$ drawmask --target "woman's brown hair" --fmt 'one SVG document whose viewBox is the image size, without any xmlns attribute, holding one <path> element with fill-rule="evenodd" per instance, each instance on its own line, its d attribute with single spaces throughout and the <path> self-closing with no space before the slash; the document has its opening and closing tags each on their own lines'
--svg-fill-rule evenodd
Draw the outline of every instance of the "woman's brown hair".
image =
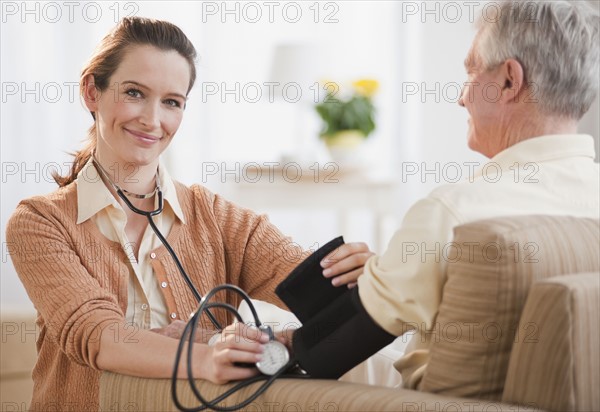
<svg viewBox="0 0 600 412">
<path fill-rule="evenodd" d="M 184 33 L 174 24 L 164 21 L 138 17 L 128 17 L 121 20 L 117 26 L 102 40 L 92 57 L 82 71 L 80 78 L 80 92 L 83 96 L 86 85 L 86 79 L 89 75 L 93 75 L 96 88 L 101 92 L 106 90 L 109 86 L 110 78 L 117 69 L 127 51 L 133 46 L 150 45 L 165 51 L 175 50 L 188 61 L 190 68 L 190 81 L 188 89 L 188 94 L 196 80 L 196 70 L 195 66 L 196 50 Z M 53 178 L 60 187 L 66 186 L 74 181 L 83 167 L 89 160 L 96 147 L 97 139 L 95 123 L 88 131 L 88 143 L 82 150 L 73 153 L 74 159 L 70 172 L 66 176 L 62 176 L 57 172 L 53 173 Z M 91 115 L 95 118 L 95 113 Z"/>
</svg>

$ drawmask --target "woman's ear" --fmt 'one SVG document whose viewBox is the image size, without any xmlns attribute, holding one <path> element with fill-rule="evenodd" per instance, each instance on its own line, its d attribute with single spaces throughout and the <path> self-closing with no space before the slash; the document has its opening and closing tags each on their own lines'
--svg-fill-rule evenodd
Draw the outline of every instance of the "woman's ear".
<svg viewBox="0 0 600 412">
<path fill-rule="evenodd" d="M 100 98 L 100 91 L 96 88 L 95 81 L 93 74 L 88 74 L 84 79 L 84 86 L 82 90 L 83 97 L 85 104 L 89 111 L 93 113 L 97 111 L 99 96 Z"/>
</svg>

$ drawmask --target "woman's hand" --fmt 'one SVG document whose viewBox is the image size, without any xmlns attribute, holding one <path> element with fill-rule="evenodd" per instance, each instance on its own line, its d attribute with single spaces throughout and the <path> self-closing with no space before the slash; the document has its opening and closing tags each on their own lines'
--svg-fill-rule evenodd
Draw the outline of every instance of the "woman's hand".
<svg viewBox="0 0 600 412">
<path fill-rule="evenodd" d="M 235 323 L 225 328 L 213 345 L 208 347 L 209 349 L 201 365 L 202 375 L 205 379 L 217 384 L 223 384 L 233 380 L 246 379 L 259 374 L 254 364 L 261 359 L 261 355 L 264 349 L 263 344 L 268 342 L 269 338 L 266 333 L 262 332 L 256 328 L 248 326 L 242 323 Z"/>
<path fill-rule="evenodd" d="M 344 244 L 328 255 L 320 262 L 323 269 L 323 275 L 327 278 L 332 278 L 332 284 L 335 286 L 347 285 L 348 289 L 356 286 L 358 277 L 363 274 L 363 268 L 366 261 L 375 254 L 370 251 L 368 246 L 364 243 L 357 242 Z"/>
</svg>

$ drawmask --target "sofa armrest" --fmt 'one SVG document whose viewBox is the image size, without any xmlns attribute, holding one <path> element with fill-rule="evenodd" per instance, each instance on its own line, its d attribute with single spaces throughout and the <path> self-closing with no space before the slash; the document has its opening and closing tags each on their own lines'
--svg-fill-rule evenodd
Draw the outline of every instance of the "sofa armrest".
<svg viewBox="0 0 600 412">
<path fill-rule="evenodd" d="M 20 307 L 2 306 L 0 313 L 2 336 L 0 343 L 0 397 L 2 405 L 2 410 L 28 410 L 33 390 L 32 371 L 37 360 L 36 341 L 39 331 L 36 325 L 36 313 L 29 307 Z"/>
<path fill-rule="evenodd" d="M 600 321 L 600 273 L 592 272 L 551 278 L 534 284 L 527 298 L 518 330 L 526 332 L 521 336 L 516 336 L 511 356 L 502 400 L 507 402 L 534 404 L 552 411 L 585 411 L 600 410 L 600 372 L 597 367 L 600 362 L 600 332 L 598 328 Z"/>
<path fill-rule="evenodd" d="M 298 379 L 279 379 L 270 388 L 244 409 L 254 411 L 357 411 L 442 411 L 446 410 L 473 411 L 491 410 L 496 411 L 531 411 L 535 409 L 525 407 L 482 400 L 448 397 L 410 390 L 389 388 L 328 380 Z M 150 379 L 133 377 L 105 372 L 100 379 L 100 410 L 123 411 L 177 411 L 171 399 L 171 383 L 169 379 Z M 197 383 L 203 397 L 212 399 L 224 392 L 233 385 L 218 385 L 199 380 Z M 180 402 L 187 407 L 196 407 L 200 404 L 195 398 L 186 381 L 181 380 L 177 383 Z M 250 396 L 262 384 L 259 382 L 241 390 L 227 400 L 223 405 L 231 406 Z"/>
</svg>

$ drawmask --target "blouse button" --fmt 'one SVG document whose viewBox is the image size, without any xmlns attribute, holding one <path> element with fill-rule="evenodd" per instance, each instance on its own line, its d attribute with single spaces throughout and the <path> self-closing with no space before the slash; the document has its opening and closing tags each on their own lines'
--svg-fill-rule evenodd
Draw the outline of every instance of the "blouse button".
<svg viewBox="0 0 600 412">
<path fill-rule="evenodd" d="M 144 302 L 141 306 L 141 309 L 145 311 L 146 310 L 148 309 L 148 305 L 145 303 Z"/>
<path fill-rule="evenodd" d="M 173 312 L 173 313 L 170 314 L 170 316 L 172 319 L 176 319 L 177 318 L 177 314 Z"/>
<path fill-rule="evenodd" d="M 150 254 L 150 258 L 153 259 L 157 258 L 156 257 L 156 253 L 154 252 L 153 252 Z"/>
<path fill-rule="evenodd" d="M 168 284 L 166 284 L 168 283 L 164 281 L 161 283 L 161 287 L 164 288 L 166 288 Z"/>
</svg>

